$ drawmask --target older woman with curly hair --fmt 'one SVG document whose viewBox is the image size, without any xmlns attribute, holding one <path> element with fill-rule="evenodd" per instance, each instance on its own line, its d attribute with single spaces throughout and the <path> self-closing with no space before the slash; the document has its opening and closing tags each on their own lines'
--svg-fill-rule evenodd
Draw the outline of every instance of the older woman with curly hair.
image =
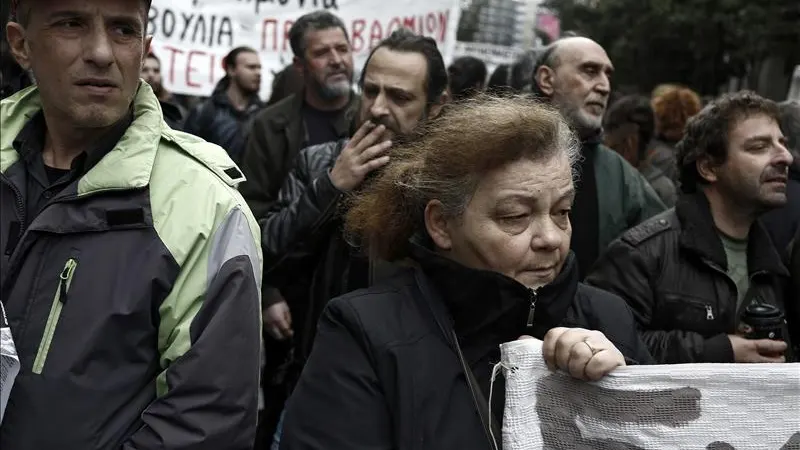
<svg viewBox="0 0 800 450">
<path fill-rule="evenodd" d="M 660 95 L 653 97 L 652 104 L 656 121 L 656 138 L 648 158 L 651 164 L 666 173 L 673 181 L 677 182 L 678 176 L 677 165 L 675 159 L 675 145 L 683 136 L 685 127 L 688 120 L 702 109 L 702 104 L 699 96 L 691 89 L 676 86 L 662 91 Z"/>
<path fill-rule="evenodd" d="M 523 98 L 469 100 L 427 125 L 418 136 L 392 150 L 390 163 L 354 198 L 346 219 L 348 230 L 374 255 L 388 261 L 406 260 L 409 266 L 373 286 L 332 300 L 321 317 L 314 348 L 287 408 L 282 449 L 489 449 L 490 435 L 500 436 L 504 396 L 502 386 L 497 386 L 489 408 L 491 364 L 499 360 L 499 345 L 528 335 L 543 340 L 545 362 L 582 380 L 597 380 L 621 365 L 653 361 L 637 334 L 632 315 L 620 297 L 580 284 L 576 259 L 570 248 L 570 212 L 575 194 L 574 178 L 579 144 L 563 118 L 549 107 Z M 580 447 L 580 436 L 563 436 L 564 443 Z"/>
</svg>

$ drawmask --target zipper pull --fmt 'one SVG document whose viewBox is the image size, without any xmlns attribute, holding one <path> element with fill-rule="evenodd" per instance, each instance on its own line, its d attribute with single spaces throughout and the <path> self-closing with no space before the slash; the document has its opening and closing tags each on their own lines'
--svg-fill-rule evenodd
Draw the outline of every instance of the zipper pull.
<svg viewBox="0 0 800 450">
<path fill-rule="evenodd" d="M 706 319 L 709 320 L 714 320 L 714 316 L 713 311 L 711 305 L 707 305 L 705 306 L 706 312 Z"/>
<path fill-rule="evenodd" d="M 59 298 L 60 302 L 64 305 L 67 301 L 69 283 L 71 280 L 74 270 L 76 266 L 76 261 L 73 259 L 69 259 L 66 264 L 60 275 L 59 288 L 60 293 Z"/>
<path fill-rule="evenodd" d="M 530 289 L 530 307 L 528 316 L 527 321 L 527 327 L 530 328 L 533 326 L 537 297 L 538 299 L 538 292 L 534 289 Z"/>
</svg>

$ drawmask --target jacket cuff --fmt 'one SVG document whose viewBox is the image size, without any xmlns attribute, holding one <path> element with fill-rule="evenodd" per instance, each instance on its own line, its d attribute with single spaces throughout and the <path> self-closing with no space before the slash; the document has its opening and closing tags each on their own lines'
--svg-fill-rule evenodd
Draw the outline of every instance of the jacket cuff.
<svg viewBox="0 0 800 450">
<path fill-rule="evenodd" d="M 735 361 L 732 346 L 730 340 L 726 334 L 720 334 L 705 340 L 704 352 L 702 362 L 711 363 L 732 363 Z"/>
</svg>

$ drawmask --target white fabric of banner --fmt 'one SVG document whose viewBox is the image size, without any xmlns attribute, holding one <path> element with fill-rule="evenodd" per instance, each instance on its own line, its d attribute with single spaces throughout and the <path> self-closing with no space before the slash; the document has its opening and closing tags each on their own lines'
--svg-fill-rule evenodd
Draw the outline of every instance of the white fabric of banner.
<svg viewBox="0 0 800 450">
<path fill-rule="evenodd" d="M 700 364 L 633 366 L 619 368 L 598 382 L 586 382 L 574 379 L 565 373 L 548 371 L 542 355 L 542 342 L 533 338 L 503 344 L 501 362 L 506 383 L 502 441 L 504 450 L 644 449 L 648 450 L 741 449 L 776 450 L 800 449 L 800 364 Z"/>
<path fill-rule="evenodd" d="M 2 303 L 0 301 L 0 423 L 2 423 L 4 413 L 14 381 L 20 369 L 20 363 L 13 340 Z"/>
</svg>

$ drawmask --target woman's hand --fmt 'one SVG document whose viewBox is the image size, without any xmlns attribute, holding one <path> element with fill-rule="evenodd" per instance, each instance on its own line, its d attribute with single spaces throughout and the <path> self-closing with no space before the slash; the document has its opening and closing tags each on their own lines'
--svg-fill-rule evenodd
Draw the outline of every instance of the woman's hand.
<svg viewBox="0 0 800 450">
<path fill-rule="evenodd" d="M 550 370 L 561 369 L 568 372 L 572 377 L 588 381 L 597 381 L 616 368 L 626 365 L 623 354 L 605 336 L 602 332 L 577 328 L 558 327 L 550 330 L 544 337 L 543 350 L 543 355 Z"/>
</svg>

